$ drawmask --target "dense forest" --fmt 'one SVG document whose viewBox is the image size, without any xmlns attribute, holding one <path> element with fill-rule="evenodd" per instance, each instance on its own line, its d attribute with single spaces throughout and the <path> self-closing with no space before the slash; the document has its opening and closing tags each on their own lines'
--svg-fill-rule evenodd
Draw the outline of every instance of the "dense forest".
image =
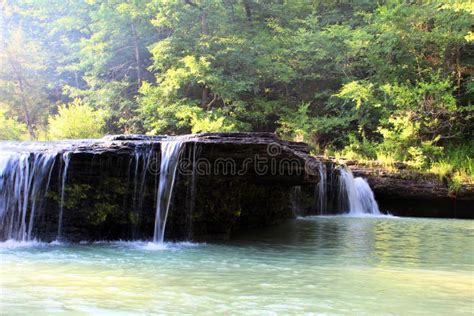
<svg viewBox="0 0 474 316">
<path fill-rule="evenodd" d="M 474 181 L 474 130 L 474 3 L 470 1 L 339 0 L 1 0 L 0 5 L 1 14 L 0 69 L 0 139 L 46 140 L 68 138 L 91 138 L 113 133 L 181 134 L 214 131 L 274 131 L 284 138 L 309 142 L 315 153 L 336 154 L 351 158 L 382 161 L 388 165 L 396 161 L 403 161 L 411 167 L 448 177 L 455 183 Z"/>
</svg>

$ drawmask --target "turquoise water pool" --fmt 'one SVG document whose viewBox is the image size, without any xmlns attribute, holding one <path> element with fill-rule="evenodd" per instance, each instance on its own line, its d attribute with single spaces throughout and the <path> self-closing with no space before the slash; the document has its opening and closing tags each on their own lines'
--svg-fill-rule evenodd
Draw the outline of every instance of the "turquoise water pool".
<svg viewBox="0 0 474 316">
<path fill-rule="evenodd" d="M 83 244 L 55 244 L 3 242 L 0 249 L 1 281 L 0 310 L 6 314 L 110 314 L 129 315 L 159 313 L 272 315 L 277 314 L 394 314 L 423 313 L 429 315 L 473 314 L 474 310 L 474 222 L 461 220 L 421 219 L 386 217 L 364 218 L 336 217 L 311 217 L 289 221 L 280 225 L 237 235 L 230 242 L 213 244 L 171 243 L 160 245 L 144 242 L 122 242 Z"/>
</svg>

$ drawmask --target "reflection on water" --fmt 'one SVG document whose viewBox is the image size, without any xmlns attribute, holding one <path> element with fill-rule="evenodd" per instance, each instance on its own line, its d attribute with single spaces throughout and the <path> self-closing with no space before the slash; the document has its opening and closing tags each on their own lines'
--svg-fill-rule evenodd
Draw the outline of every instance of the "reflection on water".
<svg viewBox="0 0 474 316">
<path fill-rule="evenodd" d="M 229 243 L 215 244 L 176 243 L 161 247 L 145 242 L 125 242 L 70 245 L 66 244 L 53 245 L 37 243 L 27 244 L 3 243 L 0 250 L 1 266 L 1 287 L 0 310 L 7 314 L 94 313 L 120 313 L 127 314 L 163 312 L 221 314 L 279 314 L 315 312 L 325 314 L 357 313 L 361 314 L 386 313 L 464 314 L 474 312 L 474 225 L 471 221 L 385 218 L 314 217 L 292 221 L 278 226 L 237 236 Z"/>
</svg>

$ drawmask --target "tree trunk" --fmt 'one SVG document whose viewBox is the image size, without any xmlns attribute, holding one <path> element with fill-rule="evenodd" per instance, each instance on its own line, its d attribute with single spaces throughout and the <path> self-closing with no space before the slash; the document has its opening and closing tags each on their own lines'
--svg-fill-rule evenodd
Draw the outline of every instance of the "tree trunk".
<svg viewBox="0 0 474 316">
<path fill-rule="evenodd" d="M 20 93 L 23 103 L 23 110 L 25 122 L 27 126 L 29 134 L 32 139 L 32 140 L 36 140 L 36 135 L 33 127 L 31 121 L 28 107 L 28 103 L 27 99 L 25 95 L 23 82 L 21 78 L 21 77 L 18 76 L 19 85 L 20 89 Z"/>
<path fill-rule="evenodd" d="M 74 71 L 75 82 L 75 86 L 78 90 L 79 88 L 79 82 L 78 75 L 77 71 Z"/>
<path fill-rule="evenodd" d="M 201 32 L 204 36 L 209 34 L 208 25 L 208 13 L 205 9 L 201 8 L 202 12 L 201 17 Z M 209 91 L 208 87 L 204 86 L 202 93 L 201 102 L 201 107 L 205 109 L 206 110 Z"/>
<path fill-rule="evenodd" d="M 251 7 L 250 0 L 244 0 L 244 7 L 247 19 L 250 23 L 252 20 L 252 11 Z"/>
<path fill-rule="evenodd" d="M 207 10 L 203 7 L 198 6 L 198 5 L 190 0 L 185 0 L 185 4 L 186 3 L 191 6 L 200 10 L 201 12 L 201 35 L 209 35 L 208 14 Z M 209 89 L 208 87 L 204 85 L 201 96 L 201 106 L 203 109 L 207 109 L 208 100 L 209 94 Z"/>
<path fill-rule="evenodd" d="M 135 57 L 137 70 L 137 89 L 140 88 L 141 83 L 142 79 L 141 70 L 140 63 L 141 65 L 141 59 L 139 43 L 139 39 L 137 34 L 136 31 L 134 23 L 131 24 L 135 53 Z"/>
<path fill-rule="evenodd" d="M 202 9 L 201 20 L 201 30 L 202 34 L 207 35 L 209 34 L 208 29 L 208 14 L 206 10 L 204 9 Z"/>
<path fill-rule="evenodd" d="M 462 80 L 462 70 L 460 64 L 460 50 L 458 47 L 456 54 L 456 64 L 457 82 L 457 94 L 458 98 L 460 98 L 462 93 L 462 86 L 461 88 Z"/>
<path fill-rule="evenodd" d="M 24 119 L 27 126 L 28 131 L 32 140 L 36 140 L 36 136 L 31 120 L 29 110 L 29 103 L 27 99 L 24 87 L 24 83 L 20 72 L 15 65 L 15 62 L 12 60 L 10 54 L 8 57 L 10 65 L 11 65 L 14 72 L 19 85 L 20 95 L 23 105 L 22 112 L 23 110 Z"/>
<path fill-rule="evenodd" d="M 204 87 L 202 91 L 201 102 L 201 106 L 203 109 L 207 109 L 207 105 L 208 95 L 209 92 L 207 87 Z"/>
</svg>

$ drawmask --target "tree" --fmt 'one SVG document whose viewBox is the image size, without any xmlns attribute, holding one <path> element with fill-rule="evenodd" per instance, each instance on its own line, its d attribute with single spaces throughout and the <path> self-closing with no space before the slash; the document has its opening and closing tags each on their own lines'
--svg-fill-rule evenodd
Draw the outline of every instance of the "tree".
<svg viewBox="0 0 474 316">
<path fill-rule="evenodd" d="M 140 0 L 126 2 L 117 0 L 112 1 L 94 1 L 89 5 L 88 14 L 90 21 L 88 26 L 89 34 L 80 40 L 78 48 L 79 68 L 83 73 L 84 84 L 79 87 L 67 86 L 66 89 L 71 97 L 80 97 L 96 108 L 106 109 L 109 114 L 107 121 L 107 129 L 112 132 L 134 132 L 143 131 L 141 122 L 136 116 L 136 97 L 139 89 L 143 82 L 155 80 L 147 68 L 151 65 L 150 54 L 147 47 L 160 36 L 153 28 L 151 22 L 152 17 L 150 11 L 153 7 L 150 1 Z"/>
<path fill-rule="evenodd" d="M 133 133 L 137 132 L 178 134 L 211 131 L 276 131 L 281 137 L 306 141 L 320 149 L 356 151 L 366 158 L 376 158 L 381 152 L 397 159 L 406 160 L 424 168 L 449 154 L 445 152 L 461 147 L 473 137 L 474 87 L 472 77 L 474 61 L 472 22 L 474 4 L 464 1 L 414 1 L 394 0 L 378 2 L 367 0 L 290 1 L 270 0 L 80 0 L 76 1 L 46 0 L 7 0 L 2 2 L 2 42 L 0 76 L 0 102 L 6 106 L 5 116 L 25 124 L 32 139 L 46 127 L 48 116 L 77 98 L 91 110 L 106 113 L 104 133 Z"/>
<path fill-rule="evenodd" d="M 48 57 L 42 45 L 28 36 L 28 23 L 23 24 L 18 22 L 19 16 L 22 12 L 22 8 L 5 1 L 1 4 L 1 9 L 3 13 L 1 16 L 0 65 L 0 102 L 7 107 L 7 113 L 12 116 L 18 117 L 26 126 L 31 139 L 37 139 L 37 129 L 42 125 L 49 105 L 48 98 Z"/>
</svg>

